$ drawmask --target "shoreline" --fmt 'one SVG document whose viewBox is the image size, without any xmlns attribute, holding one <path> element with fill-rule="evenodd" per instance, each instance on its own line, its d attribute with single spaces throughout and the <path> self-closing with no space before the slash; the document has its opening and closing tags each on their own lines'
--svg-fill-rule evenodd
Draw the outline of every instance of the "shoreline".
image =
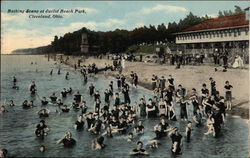
<svg viewBox="0 0 250 158">
<path fill-rule="evenodd" d="M 175 72 L 180 73 L 177 71 L 184 71 L 180 69 L 176 70 L 174 70 L 171 66 L 153 64 L 149 63 L 135 62 L 126 62 L 125 68 L 122 73 L 126 77 L 127 81 L 131 84 L 130 75 L 130 71 L 133 71 L 137 73 L 139 77 L 138 87 L 141 88 L 151 91 L 151 78 L 146 75 L 142 75 L 148 73 L 155 74 L 159 73 L 163 75 L 164 75 L 166 79 L 168 76 L 167 76 L 163 73 L 161 71 L 168 70 L 173 73 L 173 77 L 177 80 L 177 78 L 175 78 Z M 249 98 L 245 97 L 246 95 L 245 93 L 245 96 L 241 96 L 238 100 L 234 98 L 233 103 L 232 110 L 230 111 L 226 111 L 227 114 L 234 116 L 239 116 L 243 119 L 249 120 Z M 61 63 L 74 68 L 74 64 L 76 64 L 79 59 L 83 60 L 80 65 L 86 65 L 94 63 L 96 64 L 98 68 L 104 67 L 106 63 L 110 65 L 112 65 L 112 60 L 108 60 L 107 58 L 103 58 L 101 59 L 90 57 L 86 59 L 81 58 L 83 57 L 78 56 L 67 56 L 63 55 L 63 59 L 65 59 L 69 57 L 69 60 L 67 64 L 65 63 Z M 105 74 L 107 75 L 115 78 L 117 74 L 120 74 L 116 71 L 112 71 L 108 70 Z M 189 71 L 189 67 L 191 67 L 190 69 L 195 72 L 200 73 L 200 72 L 196 70 L 192 70 L 193 66 L 189 65 L 191 66 L 186 66 L 183 68 L 187 68 Z M 187 91 L 187 93 L 190 92 L 190 87 L 186 87 Z M 244 71 L 244 75 L 248 69 L 243 69 L 241 70 Z M 235 92 L 234 93 L 235 89 L 233 89 L 233 94 L 237 94 L 237 92 Z M 201 69 L 199 68 L 203 66 L 195 66 L 195 67 Z M 210 70 L 215 68 L 210 66 Z M 249 96 L 249 92 L 245 92 L 248 96 Z M 237 74 L 236 75 L 236 77 L 240 77 Z M 175 86 L 177 86 L 176 82 L 175 80 Z M 58 57 L 56 61 L 60 60 L 59 59 Z M 249 87 L 250 86 L 245 86 L 245 88 Z M 99 73 L 103 75 L 103 72 Z M 246 79 L 249 76 L 245 76 Z M 163 70 L 162 67 L 166 68 Z M 188 79 L 192 82 L 193 80 Z M 152 70 L 146 68 L 148 67 Z M 180 77 L 186 77 L 184 76 L 186 75 L 182 76 Z M 199 89 L 196 90 L 199 92 Z M 155 71 L 153 70 L 152 69 L 155 69 Z M 200 76 L 196 77 L 199 78 Z M 209 86 L 206 87 L 210 88 Z M 170 70 L 169 69 L 170 66 Z"/>
</svg>

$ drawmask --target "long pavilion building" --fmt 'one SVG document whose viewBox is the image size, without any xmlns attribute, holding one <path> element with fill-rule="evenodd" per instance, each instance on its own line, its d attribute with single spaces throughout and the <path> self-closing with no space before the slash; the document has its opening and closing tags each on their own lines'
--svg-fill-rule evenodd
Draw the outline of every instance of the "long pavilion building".
<svg viewBox="0 0 250 158">
<path fill-rule="evenodd" d="M 175 34 L 176 36 L 176 43 L 178 47 L 183 49 L 184 53 L 192 54 L 201 53 L 206 56 L 210 54 L 214 53 L 214 51 L 222 52 L 227 51 L 229 55 L 238 54 L 243 56 L 249 53 L 249 20 L 248 18 L 249 14 L 245 13 L 244 14 L 240 14 L 213 18 L 206 20 L 196 25 L 190 27 L 179 32 Z"/>
</svg>

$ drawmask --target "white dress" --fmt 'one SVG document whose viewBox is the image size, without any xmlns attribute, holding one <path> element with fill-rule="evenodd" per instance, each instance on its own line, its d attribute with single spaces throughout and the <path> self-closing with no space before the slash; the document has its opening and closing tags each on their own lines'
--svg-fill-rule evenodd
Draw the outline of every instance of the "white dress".
<svg viewBox="0 0 250 158">
<path fill-rule="evenodd" d="M 235 61 L 232 66 L 234 68 L 243 68 L 244 66 L 243 61 L 239 55 L 238 57 L 236 57 Z"/>
<path fill-rule="evenodd" d="M 123 57 L 121 63 L 123 70 L 125 67 L 125 59 Z"/>
</svg>

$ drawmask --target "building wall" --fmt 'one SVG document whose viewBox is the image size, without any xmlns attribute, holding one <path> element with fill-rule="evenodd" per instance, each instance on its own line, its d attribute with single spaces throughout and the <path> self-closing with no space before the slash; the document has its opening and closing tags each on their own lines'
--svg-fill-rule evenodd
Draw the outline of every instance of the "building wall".
<svg viewBox="0 0 250 158">
<path fill-rule="evenodd" d="M 235 41 L 248 41 L 249 39 L 249 29 L 247 25 L 246 27 L 236 28 L 227 29 L 219 30 L 208 31 L 204 31 L 189 33 L 181 33 L 176 35 L 176 42 L 177 44 L 192 43 L 203 43 L 216 42 Z"/>
</svg>

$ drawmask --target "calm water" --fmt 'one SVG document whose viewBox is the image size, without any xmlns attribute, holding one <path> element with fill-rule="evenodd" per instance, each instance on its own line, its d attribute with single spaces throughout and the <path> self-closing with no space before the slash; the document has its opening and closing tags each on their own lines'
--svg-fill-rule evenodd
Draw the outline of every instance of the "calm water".
<svg viewBox="0 0 250 158">
<path fill-rule="evenodd" d="M 71 68 L 61 65 L 61 75 L 57 75 L 57 70 L 59 66 L 52 61 L 48 62 L 47 59 L 41 56 L 33 56 L 11 55 L 11 56 L 1 55 L 1 103 L 6 99 L 8 100 L 13 99 L 16 105 L 13 109 L 8 107 L 9 112 L 0 115 L 0 148 L 6 148 L 12 156 L 25 157 L 61 157 L 91 157 L 129 157 L 127 152 L 135 147 L 135 142 L 128 143 L 125 135 L 118 135 L 113 138 L 109 138 L 105 139 L 106 148 L 101 151 L 91 150 L 91 142 L 96 136 L 92 135 L 85 131 L 77 132 L 73 129 L 73 124 L 76 120 L 77 112 L 72 110 L 68 113 L 59 115 L 60 114 L 51 113 L 49 118 L 46 118 L 46 123 L 51 130 L 48 136 L 43 140 L 37 139 L 34 133 L 35 128 L 40 120 L 36 112 L 41 109 L 39 99 L 35 97 L 31 97 L 28 91 L 28 86 L 32 80 L 36 81 L 39 95 L 48 97 L 52 92 L 57 92 L 57 97 L 62 89 L 71 87 L 75 90 L 79 90 L 87 103 L 89 112 L 93 106 L 93 98 L 89 97 L 88 92 L 89 85 L 92 81 L 97 89 L 102 90 L 107 87 L 112 78 L 102 75 L 98 75 L 89 79 L 88 83 L 84 84 L 80 74 L 76 72 Z M 190 158 L 203 157 L 230 157 L 234 158 L 243 157 L 248 157 L 248 144 L 249 140 L 248 135 L 248 126 L 245 120 L 238 118 L 227 117 L 227 121 L 222 131 L 223 135 L 217 140 L 211 136 L 206 136 L 202 134 L 207 130 L 206 127 L 198 128 L 193 127 L 191 144 L 184 143 L 183 148 L 183 153 L 180 157 Z M 153 150 L 146 148 L 150 153 L 150 157 L 171 157 L 170 150 L 170 138 L 164 138 L 157 150 Z M 77 139 L 77 145 L 71 149 L 67 149 L 63 148 L 62 144 L 58 145 L 56 141 L 63 136 L 66 130 L 70 130 L 73 134 L 73 138 Z M 145 132 L 143 136 L 135 138 L 135 141 L 140 140 L 145 143 L 155 136 L 152 128 L 159 120 L 144 120 Z M 130 95 L 132 102 L 139 101 L 143 94 L 148 98 L 152 97 L 152 93 L 148 90 L 132 88 Z M 33 100 L 36 107 L 26 110 L 22 109 L 21 104 L 25 99 L 29 100 Z M 184 136 L 185 122 L 178 121 L 176 122 L 169 122 L 171 125 L 179 127 L 182 135 Z M 12 90 L 12 76 L 17 76 L 17 84 L 20 90 Z M 39 147 L 42 143 L 46 146 L 46 153 L 39 153 Z M 70 103 L 74 97 L 68 96 L 63 103 Z M 70 80 L 65 80 L 65 75 L 68 70 L 70 73 Z M 51 77 L 49 73 L 51 69 L 54 69 L 54 73 Z M 56 109 L 51 104 L 48 109 Z M 31 65 L 30 62 L 37 62 L 37 65 Z M 117 90 L 116 83 L 114 80 L 114 89 Z M 179 109 L 176 109 L 177 117 L 179 114 Z M 100 98 L 104 99 L 103 94 Z"/>
</svg>

